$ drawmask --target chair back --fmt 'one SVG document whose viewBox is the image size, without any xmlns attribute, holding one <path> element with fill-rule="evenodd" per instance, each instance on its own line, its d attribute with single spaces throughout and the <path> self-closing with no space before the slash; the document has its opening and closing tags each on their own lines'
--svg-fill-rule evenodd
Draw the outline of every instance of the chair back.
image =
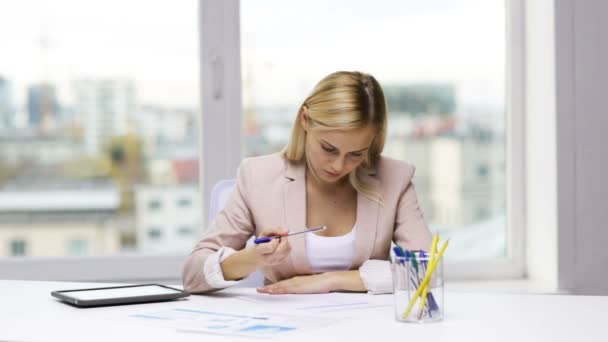
<svg viewBox="0 0 608 342">
<path fill-rule="evenodd" d="M 214 220 L 216 216 L 224 207 L 236 184 L 236 179 L 226 179 L 218 182 L 212 189 L 210 196 L 209 213 L 208 218 L 210 223 Z M 264 278 L 262 271 L 257 270 L 245 278 L 236 286 L 241 287 L 254 287 L 263 286 Z M 253 236 L 246 242 L 246 247 L 252 246 L 254 238 Z"/>
<path fill-rule="evenodd" d="M 215 217 L 224 206 L 230 194 L 234 188 L 236 184 L 236 179 L 226 179 L 220 181 L 212 188 L 210 196 L 209 212 L 208 215 L 209 221 L 207 222 L 212 222 Z"/>
</svg>

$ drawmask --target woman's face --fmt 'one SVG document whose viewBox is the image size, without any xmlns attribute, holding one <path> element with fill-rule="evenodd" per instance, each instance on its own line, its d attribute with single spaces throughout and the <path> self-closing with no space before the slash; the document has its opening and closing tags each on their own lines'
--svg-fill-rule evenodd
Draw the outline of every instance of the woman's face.
<svg viewBox="0 0 608 342">
<path fill-rule="evenodd" d="M 306 149 L 305 152 L 313 169 L 320 179 L 327 183 L 336 183 L 344 179 L 364 161 L 367 155 L 374 136 L 374 129 L 370 126 L 346 131 L 338 130 L 334 130 L 330 131 L 311 128 L 307 129 Z"/>
</svg>

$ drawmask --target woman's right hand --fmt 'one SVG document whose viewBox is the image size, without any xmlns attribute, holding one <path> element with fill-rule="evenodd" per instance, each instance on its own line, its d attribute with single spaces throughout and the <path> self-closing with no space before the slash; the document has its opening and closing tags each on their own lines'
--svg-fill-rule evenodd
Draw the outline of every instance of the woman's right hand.
<svg viewBox="0 0 608 342">
<path fill-rule="evenodd" d="M 258 267 L 280 264 L 287 258 L 291 250 L 288 240 L 285 236 L 289 233 L 285 228 L 275 227 L 277 228 L 270 228 L 262 230 L 258 237 L 273 236 L 282 236 L 279 238 L 275 238 L 268 242 L 258 244 L 253 246 L 253 252 L 256 258 Z"/>
</svg>

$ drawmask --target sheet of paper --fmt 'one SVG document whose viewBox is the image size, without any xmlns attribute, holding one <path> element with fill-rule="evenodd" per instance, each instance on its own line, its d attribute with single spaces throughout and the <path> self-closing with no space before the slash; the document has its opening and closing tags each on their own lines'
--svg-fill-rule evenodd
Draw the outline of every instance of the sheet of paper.
<svg viewBox="0 0 608 342">
<path fill-rule="evenodd" d="M 270 313 L 251 313 L 205 310 L 182 308 L 172 309 L 131 315 L 131 317 L 150 322 L 157 322 L 162 325 L 169 324 L 179 331 L 193 333 L 214 334 L 260 338 L 282 337 L 302 331 L 326 326 L 338 322 L 336 318 Z"/>
<path fill-rule="evenodd" d="M 241 300 L 263 305 L 268 309 L 278 309 L 282 311 L 292 311 L 304 313 L 320 313 L 349 310 L 355 310 L 379 307 L 393 306 L 393 295 L 367 296 L 361 296 L 361 294 L 334 293 L 324 294 L 296 294 L 274 295 L 255 293 L 239 294 L 236 298 Z"/>
</svg>

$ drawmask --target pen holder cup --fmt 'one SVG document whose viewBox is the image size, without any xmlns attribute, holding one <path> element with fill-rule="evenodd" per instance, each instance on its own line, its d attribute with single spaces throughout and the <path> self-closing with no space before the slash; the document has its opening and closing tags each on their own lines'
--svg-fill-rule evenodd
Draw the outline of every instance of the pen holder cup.
<svg viewBox="0 0 608 342">
<path fill-rule="evenodd" d="M 411 257 L 395 257 L 391 263 L 391 267 L 393 283 L 395 317 L 397 321 L 419 323 L 442 321 L 444 313 L 444 293 L 443 262 L 442 258 L 437 259 L 436 262 L 432 262 L 427 254 L 416 254 L 422 256 L 413 258 Z M 426 288 L 426 299 L 422 300 Z M 428 272 L 430 274 L 427 281 L 425 279 Z"/>
</svg>

